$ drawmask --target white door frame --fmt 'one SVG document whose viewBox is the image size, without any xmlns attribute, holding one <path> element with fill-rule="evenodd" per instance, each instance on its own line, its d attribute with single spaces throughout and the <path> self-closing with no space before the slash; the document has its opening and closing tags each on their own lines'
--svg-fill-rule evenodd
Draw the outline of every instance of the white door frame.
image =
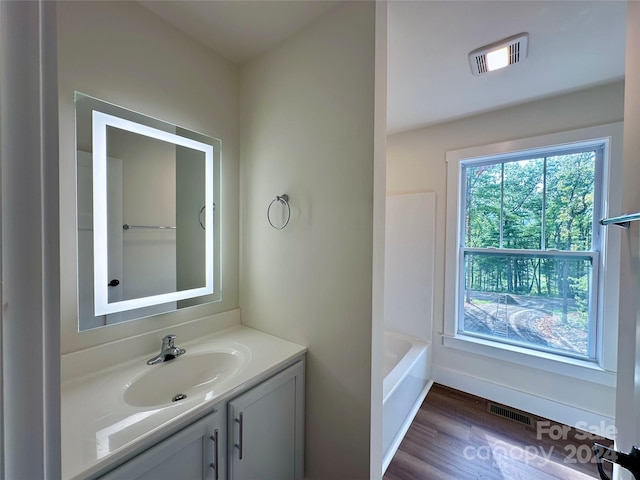
<svg viewBox="0 0 640 480">
<path fill-rule="evenodd" d="M 58 103 L 56 49 L 56 3 L 42 0 L 32 2 L 0 1 L 0 180 L 2 335 L 0 363 L 2 367 L 2 448 L 0 452 L 0 477 L 7 478 L 59 479 L 61 475 L 60 458 L 60 326 L 58 128 Z"/>
<path fill-rule="evenodd" d="M 618 358 L 616 400 L 616 425 L 617 429 L 616 448 L 623 451 L 629 451 L 633 445 L 640 445 L 640 380 L 636 380 L 636 376 L 640 374 L 640 348 L 637 344 L 640 333 L 640 247 L 640 224 L 633 222 L 629 230 L 624 231 L 622 235 L 620 276 Z M 633 1 L 627 1 L 627 24 L 624 121 L 623 202 L 622 212 L 640 212 L 640 190 L 637 185 L 640 174 L 640 139 L 637 133 L 640 129 L 640 25 L 640 3 Z M 613 476 L 618 479 L 633 479 L 625 469 L 617 469 Z"/>
</svg>

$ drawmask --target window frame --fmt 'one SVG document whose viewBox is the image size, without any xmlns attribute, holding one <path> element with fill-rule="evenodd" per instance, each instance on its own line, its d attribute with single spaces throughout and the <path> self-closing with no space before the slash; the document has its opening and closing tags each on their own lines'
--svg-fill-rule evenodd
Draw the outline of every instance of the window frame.
<svg viewBox="0 0 640 480">
<path fill-rule="evenodd" d="M 447 206 L 445 274 L 445 293 L 443 342 L 445 346 L 469 351 L 529 366 L 552 369 L 563 363 L 562 371 L 579 367 L 606 372 L 616 372 L 617 319 L 617 310 L 619 283 L 620 230 L 599 226 L 599 219 L 611 213 L 619 213 L 621 206 L 621 190 L 611 185 L 621 185 L 622 143 L 622 122 L 610 124 L 568 131 L 446 152 L 447 172 Z M 574 357 L 543 349 L 534 349 L 520 345 L 504 343 L 482 336 L 482 338 L 459 331 L 460 317 L 463 313 L 464 275 L 464 249 L 477 250 L 464 246 L 464 187 L 463 166 L 495 163 L 501 160 L 531 157 L 531 151 L 536 149 L 536 155 L 542 156 L 548 153 L 569 153 L 604 143 L 601 161 L 596 161 L 596 177 L 593 182 L 600 182 L 600 198 L 594 198 L 594 219 L 592 251 L 579 251 L 582 256 L 589 255 L 593 257 L 592 271 L 591 306 L 595 311 L 592 317 L 595 324 L 595 342 L 588 358 Z M 615 381 L 606 375 L 598 377 L 589 371 L 587 378 L 601 383 L 610 384 Z M 538 251 L 512 250 L 530 254 Z M 497 253 L 508 249 L 496 249 Z M 567 254 L 558 250 L 559 255 Z"/>
<path fill-rule="evenodd" d="M 575 143 L 555 149 L 552 145 L 548 148 L 527 150 L 523 154 L 518 153 L 467 159 L 463 159 L 459 162 L 460 190 L 459 211 L 458 266 L 458 288 L 461 293 L 458 297 L 458 312 L 464 312 L 464 296 L 466 279 L 465 270 L 465 253 L 481 253 L 491 255 L 563 259 L 578 258 L 589 259 L 591 264 L 591 280 L 589 290 L 589 310 L 588 314 L 589 334 L 586 355 L 572 354 L 568 352 L 562 352 L 557 349 L 505 339 L 494 339 L 493 341 L 551 353 L 595 362 L 599 339 L 597 332 L 597 312 L 599 281 L 592 281 L 599 278 L 598 264 L 600 252 L 602 248 L 602 227 L 597 220 L 601 218 L 602 202 L 602 172 L 604 164 L 604 152 L 607 147 L 608 139 L 597 139 L 599 140 Z M 545 217 L 543 212 L 541 220 L 541 233 L 540 249 L 519 249 L 502 247 L 465 247 L 466 227 L 466 212 L 463 211 L 467 201 L 467 168 L 474 167 L 502 165 L 504 178 L 504 164 L 538 158 L 544 158 L 565 155 L 579 154 L 594 151 L 593 212 L 591 242 L 590 249 L 577 251 L 545 249 Z M 491 340 L 493 336 L 464 330 L 464 314 L 458 318 L 457 333 Z M 503 237 L 503 215 L 504 193 L 501 186 L 500 241 L 501 246 Z"/>
</svg>

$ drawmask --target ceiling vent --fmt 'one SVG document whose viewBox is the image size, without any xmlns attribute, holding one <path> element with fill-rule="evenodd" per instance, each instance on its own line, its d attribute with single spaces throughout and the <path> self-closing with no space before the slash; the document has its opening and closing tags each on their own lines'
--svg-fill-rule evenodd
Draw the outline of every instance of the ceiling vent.
<svg viewBox="0 0 640 480">
<path fill-rule="evenodd" d="M 472 51 L 469 55 L 469 59 L 470 65 L 473 75 L 480 75 L 495 70 L 519 63 L 526 59 L 528 50 L 528 33 L 521 33 Z"/>
</svg>

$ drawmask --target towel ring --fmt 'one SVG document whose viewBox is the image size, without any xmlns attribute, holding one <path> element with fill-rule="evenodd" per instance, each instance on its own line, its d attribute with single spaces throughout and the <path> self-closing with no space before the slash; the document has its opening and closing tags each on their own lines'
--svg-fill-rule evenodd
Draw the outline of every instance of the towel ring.
<svg viewBox="0 0 640 480">
<path fill-rule="evenodd" d="M 206 205 L 203 205 L 199 212 L 199 223 L 202 229 L 205 230 L 206 230 L 206 228 L 204 224 L 204 220 L 203 215 L 205 213 Z"/>
<path fill-rule="evenodd" d="M 290 206 L 288 202 L 289 198 L 287 194 L 282 195 L 278 196 L 270 202 L 270 203 L 267 209 L 267 219 L 269 223 L 273 228 L 277 230 L 281 230 L 285 228 L 288 224 L 290 219 L 291 211 Z M 270 215 L 270 211 L 272 207 L 275 202 L 279 202 L 281 204 L 286 207 L 286 219 L 282 226 L 276 226 L 271 220 Z"/>
<path fill-rule="evenodd" d="M 203 205 L 199 212 L 199 223 L 202 229 L 206 230 L 205 220 L 205 215 L 206 205 Z M 213 219 L 215 224 L 215 216 L 216 206 L 214 202 L 213 207 L 213 212 L 214 217 Z"/>
</svg>

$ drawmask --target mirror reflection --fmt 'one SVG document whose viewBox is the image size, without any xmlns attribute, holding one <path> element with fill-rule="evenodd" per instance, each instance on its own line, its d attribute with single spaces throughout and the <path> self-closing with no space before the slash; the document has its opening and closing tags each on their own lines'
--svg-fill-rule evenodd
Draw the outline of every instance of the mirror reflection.
<svg viewBox="0 0 640 480">
<path fill-rule="evenodd" d="M 83 330 L 148 316 L 220 299 L 219 234 L 215 220 L 220 198 L 219 191 L 220 141 L 96 99 L 76 92 L 79 295 L 79 329 Z"/>
</svg>

